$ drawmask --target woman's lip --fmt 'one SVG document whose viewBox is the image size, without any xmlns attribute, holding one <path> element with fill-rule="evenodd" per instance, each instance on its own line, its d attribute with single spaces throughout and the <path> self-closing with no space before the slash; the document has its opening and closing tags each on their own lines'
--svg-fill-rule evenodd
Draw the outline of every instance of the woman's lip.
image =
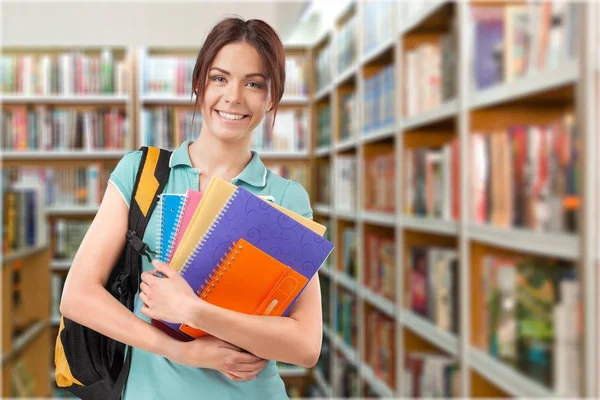
<svg viewBox="0 0 600 400">
<path fill-rule="evenodd" d="M 222 113 L 220 112 L 234 115 L 248 116 L 250 114 L 239 113 L 235 112 L 231 112 L 220 110 L 214 110 L 218 112 L 216 113 Z"/>
<path fill-rule="evenodd" d="M 243 116 L 245 117 L 235 120 L 233 120 L 227 119 L 221 116 L 219 112 L 216 109 L 215 112 L 220 120 L 226 123 L 235 123 L 243 121 L 249 115 L 245 115 Z M 237 114 L 239 115 L 243 115 L 244 114 Z"/>
</svg>

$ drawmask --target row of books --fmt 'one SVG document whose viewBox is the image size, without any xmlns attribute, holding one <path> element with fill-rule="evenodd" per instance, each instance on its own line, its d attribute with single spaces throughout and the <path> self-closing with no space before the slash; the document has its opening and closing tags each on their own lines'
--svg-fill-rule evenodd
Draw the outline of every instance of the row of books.
<svg viewBox="0 0 600 400">
<path fill-rule="evenodd" d="M 502 82 L 508 82 L 543 69 L 552 69 L 564 64 L 567 60 L 575 58 L 579 39 L 579 18 L 582 4 L 556 1 L 548 1 L 502 7 L 472 7 L 469 28 L 473 52 L 474 86 L 478 89 L 483 89 Z"/>
<path fill-rule="evenodd" d="M 340 121 L 340 141 L 358 137 L 358 133 L 359 129 L 357 125 L 358 105 L 355 91 L 348 93 L 341 94 Z"/>
<path fill-rule="evenodd" d="M 367 288 L 391 301 L 395 301 L 395 292 L 396 276 L 395 272 L 396 258 L 396 248 L 394 235 L 367 231 L 365 239 L 365 264 L 364 283 Z"/>
<path fill-rule="evenodd" d="M 456 51 L 457 45 L 456 36 L 453 29 L 452 33 L 444 34 L 437 40 L 433 40 L 429 43 L 423 44 L 405 53 L 405 86 L 404 95 L 405 113 L 406 117 L 412 117 L 439 107 L 442 103 L 456 97 L 456 76 L 457 58 Z"/>
<path fill-rule="evenodd" d="M 403 185 L 404 199 L 404 214 L 428 217 L 433 217 L 447 220 L 459 218 L 459 173 L 458 138 L 454 138 L 451 142 L 439 148 L 406 148 L 404 155 L 404 181 Z"/>
<path fill-rule="evenodd" d="M 343 290 L 339 290 L 337 294 L 336 311 L 336 330 L 337 334 L 344 342 L 348 346 L 352 348 L 357 348 L 358 334 L 358 318 L 356 297 L 352 294 Z"/>
<path fill-rule="evenodd" d="M 331 297 L 331 282 L 329 278 L 321 274 L 319 275 L 320 283 L 321 294 L 322 306 L 322 310 L 323 324 L 326 326 L 331 326 L 331 317 L 330 306 L 332 298 Z"/>
<path fill-rule="evenodd" d="M 115 60 L 112 51 L 104 48 L 99 54 L 87 54 L 77 51 L 55 54 L 31 54 L 17 55 L 5 54 L 0 57 L 0 68 L 3 72 L 0 76 L 0 82 L 1 92 L 7 94 L 32 95 L 65 95 L 114 94 L 126 94 L 129 90 L 130 72 L 126 60 Z"/>
<path fill-rule="evenodd" d="M 579 396 L 578 374 L 579 362 L 581 355 L 578 347 L 581 336 L 581 322 L 579 312 L 579 290 L 575 275 L 575 269 L 572 264 L 555 260 L 531 257 L 502 257 L 487 255 L 482 260 L 482 269 L 481 289 L 484 299 L 480 308 L 482 325 L 479 336 L 475 338 L 477 344 L 491 354 L 547 387 L 560 389 L 562 395 Z"/>
<path fill-rule="evenodd" d="M 145 58 L 143 68 L 143 93 L 146 95 L 168 95 L 189 96 L 191 100 L 192 92 L 192 77 L 196 59 L 194 57 L 172 56 L 157 56 L 153 55 Z"/>
<path fill-rule="evenodd" d="M 392 148 L 391 150 L 371 157 L 366 157 L 364 162 L 366 190 L 364 192 L 364 205 L 365 209 L 372 211 L 394 213 L 396 208 L 395 203 L 395 154 Z"/>
<path fill-rule="evenodd" d="M 395 17 L 395 7 L 397 3 L 393 1 L 379 1 L 375 2 L 364 2 L 364 33 L 363 54 L 366 54 L 394 37 Z"/>
<path fill-rule="evenodd" d="M 453 398 L 460 397 L 460 370 L 456 360 L 447 356 L 433 353 L 409 351 L 405 354 L 403 374 L 404 396 L 408 397 L 423 398 Z"/>
<path fill-rule="evenodd" d="M 458 279 L 458 255 L 456 249 L 428 246 L 410 248 L 409 280 L 407 284 L 407 292 L 408 298 L 406 303 L 413 312 L 429 320 L 441 330 L 456 333 L 458 329 L 459 318 L 458 295 L 459 284 Z"/>
<path fill-rule="evenodd" d="M 59 218 L 54 221 L 52 229 L 54 243 L 53 254 L 53 258 L 56 260 L 72 260 L 77 252 L 84 237 L 91 224 L 91 220 L 76 220 Z"/>
<path fill-rule="evenodd" d="M 317 146 L 326 146 L 330 145 L 331 141 L 331 106 L 328 104 L 318 108 L 317 115 Z"/>
<path fill-rule="evenodd" d="M 581 190 L 581 138 L 572 114 L 567 114 L 561 119 L 546 125 L 530 125 L 512 126 L 505 130 L 496 132 L 475 132 L 471 137 L 472 171 L 472 194 L 473 202 L 471 220 L 480 223 L 489 223 L 502 227 L 521 227 L 539 231 L 558 232 L 576 232 Z"/>
<path fill-rule="evenodd" d="M 201 115 L 198 111 L 195 115 L 192 110 L 168 107 L 164 107 L 148 108 L 143 110 L 141 121 L 142 143 L 145 145 L 171 149 L 177 148 L 184 140 L 195 140 L 199 134 L 201 130 L 203 120 Z"/>
<path fill-rule="evenodd" d="M 366 341 L 367 351 L 365 360 L 372 368 L 376 376 L 384 382 L 391 388 L 395 388 L 395 321 L 374 310 L 369 310 L 366 314 Z"/>
<path fill-rule="evenodd" d="M 24 188 L 10 188 L 2 193 L 2 217 L 3 221 L 2 248 L 4 254 L 10 253 L 38 245 L 43 243 L 44 235 L 40 231 L 43 226 L 42 221 L 40 221 L 40 210 L 43 210 L 43 204 L 40 200 L 40 191 Z"/>
<path fill-rule="evenodd" d="M 306 151 L 308 139 L 308 113 L 301 109 L 293 110 L 279 110 L 273 123 L 273 113 L 267 114 L 253 132 L 252 137 L 252 147 L 257 150 L 283 152 L 297 152 Z"/>
<path fill-rule="evenodd" d="M 310 186 L 310 179 L 308 166 L 304 164 L 302 165 L 295 165 L 275 164 L 269 163 L 267 163 L 267 168 L 271 170 L 274 173 L 284 178 L 292 180 L 301 183 L 304 188 L 309 192 Z"/>
<path fill-rule="evenodd" d="M 315 67 L 316 77 L 316 91 L 323 89 L 332 82 L 331 69 L 331 44 L 327 43 L 318 53 L 316 59 Z"/>
<path fill-rule="evenodd" d="M 336 375 L 333 382 L 340 390 L 340 395 L 344 398 L 356 398 L 361 397 L 361 379 L 355 365 L 351 362 L 343 355 L 337 352 L 335 361 L 337 364 Z"/>
<path fill-rule="evenodd" d="M 321 351 L 320 356 L 315 367 L 316 370 L 320 371 L 322 375 L 326 382 L 332 382 L 331 365 L 330 360 L 332 351 L 334 351 L 331 343 L 327 336 L 323 335 L 322 342 Z"/>
<path fill-rule="evenodd" d="M 337 263 L 337 270 L 344 273 L 348 278 L 356 279 L 358 273 L 357 244 L 357 233 L 355 227 L 346 227 L 341 229 L 341 235 L 338 236 L 341 238 L 340 250 L 341 262 Z"/>
<path fill-rule="evenodd" d="M 32 150 L 53 150 L 57 151 L 78 149 L 89 151 L 95 149 L 124 149 L 129 147 L 129 122 L 127 116 L 120 110 L 115 108 L 90 111 L 81 111 L 57 109 L 44 106 L 36 106 L 35 108 L 17 107 L 2 110 L 2 149 L 7 150 L 21 151 Z"/>
<path fill-rule="evenodd" d="M 371 131 L 386 127 L 394 126 L 395 120 L 395 115 L 394 104 L 396 103 L 394 97 L 395 90 L 394 83 L 395 81 L 393 65 L 391 64 L 383 68 L 381 71 L 366 79 L 364 83 L 363 106 L 363 129 L 365 134 L 371 133 Z"/>
<path fill-rule="evenodd" d="M 284 92 L 284 96 L 288 96 L 292 97 L 299 96 L 308 96 L 308 81 L 307 77 L 309 72 L 308 69 L 309 67 L 307 58 L 303 56 L 298 56 L 286 55 L 286 76 Z"/>
<path fill-rule="evenodd" d="M 328 205 L 331 204 L 331 164 L 329 163 L 319 163 L 317 169 L 317 195 L 316 202 L 319 204 L 324 204 Z"/>
<path fill-rule="evenodd" d="M 346 211 L 355 211 L 357 208 L 357 160 L 355 155 L 339 155 L 334 164 L 334 197 L 336 208 L 337 210 Z"/>
<path fill-rule="evenodd" d="M 348 19 L 340 29 L 336 37 L 336 43 L 335 50 L 336 48 L 337 72 L 339 75 L 355 64 L 357 57 L 356 40 L 357 42 L 357 18 L 355 14 Z"/>
</svg>

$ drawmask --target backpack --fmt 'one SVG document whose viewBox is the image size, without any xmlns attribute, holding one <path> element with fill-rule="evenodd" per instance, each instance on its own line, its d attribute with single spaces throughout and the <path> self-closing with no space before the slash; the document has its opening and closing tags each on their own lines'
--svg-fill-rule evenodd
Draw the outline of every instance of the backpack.
<svg viewBox="0 0 600 400">
<path fill-rule="evenodd" d="M 62 316 L 56 341 L 55 350 L 56 383 L 83 400 L 119 400 L 129 373 L 131 362 L 131 351 L 126 351 L 126 345 Z M 142 254 L 150 259 L 154 253 L 142 240 L 147 224 L 168 179 L 170 170 L 169 163 L 171 152 L 154 147 L 141 147 L 142 157 L 134 185 L 129 209 L 127 239 L 125 246 L 104 287 L 120 302 L 133 312 L 134 308 L 134 300 L 140 284 L 142 268 Z"/>
</svg>

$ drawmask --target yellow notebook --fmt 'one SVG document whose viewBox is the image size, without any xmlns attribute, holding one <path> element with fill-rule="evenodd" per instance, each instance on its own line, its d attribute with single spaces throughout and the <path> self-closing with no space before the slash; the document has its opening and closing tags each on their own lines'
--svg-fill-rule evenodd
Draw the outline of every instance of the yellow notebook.
<svg viewBox="0 0 600 400">
<path fill-rule="evenodd" d="M 237 186 L 220 178 L 213 177 L 204 193 L 188 227 L 185 232 L 178 247 L 177 248 L 169 265 L 174 270 L 178 272 L 183 268 L 189 256 L 194 250 L 201 239 L 219 214 L 223 206 L 235 191 Z M 323 237 L 326 227 L 308 218 L 302 216 L 272 202 L 261 199 L 314 232 Z"/>
</svg>

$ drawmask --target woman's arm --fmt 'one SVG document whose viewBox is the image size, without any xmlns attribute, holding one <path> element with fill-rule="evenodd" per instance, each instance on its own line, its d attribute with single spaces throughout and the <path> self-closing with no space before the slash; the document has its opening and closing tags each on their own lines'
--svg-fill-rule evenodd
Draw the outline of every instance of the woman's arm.
<svg viewBox="0 0 600 400">
<path fill-rule="evenodd" d="M 166 278 L 158 278 L 149 273 L 144 273 L 142 278 L 144 282 L 141 287 L 143 293 L 139 296 L 144 302 L 143 313 L 154 318 L 168 318 L 179 319 L 189 325 L 202 330 L 225 341 L 240 347 L 261 358 L 285 362 L 310 368 L 316 364 L 320 353 L 322 337 L 322 318 L 320 286 L 318 276 L 313 277 L 288 317 L 269 317 L 244 314 L 212 305 L 198 298 L 181 276 L 170 269 L 166 264 L 154 262 L 155 266 Z"/>
</svg>

